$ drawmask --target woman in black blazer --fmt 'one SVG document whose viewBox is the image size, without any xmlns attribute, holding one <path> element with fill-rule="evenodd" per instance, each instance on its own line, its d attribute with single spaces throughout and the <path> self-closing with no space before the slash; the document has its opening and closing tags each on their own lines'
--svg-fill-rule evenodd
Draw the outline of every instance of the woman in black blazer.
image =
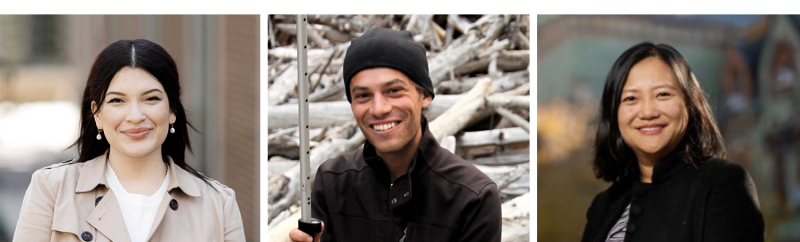
<svg viewBox="0 0 800 242">
<path fill-rule="evenodd" d="M 741 166 L 724 160 L 726 153 L 721 135 L 699 84 L 684 58 L 672 46 L 643 42 L 628 49 L 617 59 L 607 76 L 599 111 L 600 116 L 595 143 L 594 171 L 598 178 L 612 183 L 610 187 L 596 196 L 589 207 L 582 242 L 620 241 L 763 241 L 764 225 L 752 179 Z"/>
</svg>

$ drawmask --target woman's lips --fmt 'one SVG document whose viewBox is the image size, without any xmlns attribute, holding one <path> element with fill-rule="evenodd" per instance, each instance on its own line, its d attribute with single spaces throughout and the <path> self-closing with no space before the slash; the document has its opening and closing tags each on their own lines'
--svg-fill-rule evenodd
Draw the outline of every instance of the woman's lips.
<svg viewBox="0 0 800 242">
<path fill-rule="evenodd" d="M 140 139 L 145 137 L 151 130 L 152 129 L 144 128 L 132 128 L 134 129 L 130 129 L 123 131 L 123 133 L 133 139 Z"/>
<path fill-rule="evenodd" d="M 648 135 L 652 135 L 659 134 L 663 129 L 666 125 L 650 125 L 652 126 L 647 126 L 636 128 L 643 134 Z"/>
</svg>

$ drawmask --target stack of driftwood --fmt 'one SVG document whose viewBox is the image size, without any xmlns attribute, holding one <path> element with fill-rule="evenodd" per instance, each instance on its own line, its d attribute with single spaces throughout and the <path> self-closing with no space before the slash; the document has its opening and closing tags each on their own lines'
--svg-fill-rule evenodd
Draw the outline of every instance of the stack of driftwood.
<svg viewBox="0 0 800 242">
<path fill-rule="evenodd" d="M 411 31 L 416 41 L 426 45 L 430 76 L 437 95 L 424 115 L 431 121 L 429 127 L 442 146 L 472 163 L 495 181 L 500 189 L 503 202 L 503 241 L 529 241 L 530 146 L 530 74 L 529 57 L 530 15 L 308 15 L 308 65 L 310 86 L 309 105 L 311 149 L 310 155 L 312 179 L 321 163 L 342 153 L 358 149 L 365 139 L 356 124 L 345 95 L 342 74 L 343 59 L 351 40 L 374 28 L 381 27 Z M 269 184 L 268 189 L 269 241 L 285 241 L 289 228 L 296 227 L 299 216 L 299 148 L 297 92 L 297 53 L 295 45 L 296 21 L 294 15 L 270 15 L 269 20 L 269 59 L 268 128 Z"/>
</svg>

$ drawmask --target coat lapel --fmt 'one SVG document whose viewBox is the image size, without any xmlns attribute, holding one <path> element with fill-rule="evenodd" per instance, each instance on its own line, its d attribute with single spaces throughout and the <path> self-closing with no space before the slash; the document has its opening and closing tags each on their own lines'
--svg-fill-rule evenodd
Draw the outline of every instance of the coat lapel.
<svg viewBox="0 0 800 242">
<path fill-rule="evenodd" d="M 171 192 L 175 189 L 184 193 L 192 197 L 200 197 L 200 193 L 196 185 L 192 181 L 192 175 L 175 164 L 170 156 L 169 161 L 170 179 L 167 191 L 162 198 L 162 200 L 159 206 L 155 217 L 147 240 L 151 240 L 156 231 L 160 226 L 160 224 L 164 219 L 170 206 L 170 203 L 173 199 Z"/>
<path fill-rule="evenodd" d="M 616 183 L 609 189 L 607 199 L 605 202 L 609 205 L 605 206 L 600 206 L 609 208 L 601 216 L 601 223 L 598 231 L 593 241 L 598 241 L 600 242 L 605 241 L 608 234 L 613 226 L 617 222 L 630 201 L 631 193 L 631 187 L 630 183 Z"/>
<path fill-rule="evenodd" d="M 172 200 L 172 196 L 168 193 L 166 193 L 162 198 L 162 200 L 159 206 L 150 231 L 147 238 L 147 241 L 150 241 L 153 235 L 159 226 L 163 219 L 169 206 L 170 201 Z"/>
<path fill-rule="evenodd" d="M 109 190 L 101 201 L 97 205 L 97 206 L 89 216 L 86 221 L 104 235 L 112 241 L 123 242 L 130 242 L 130 236 L 128 232 L 117 200 L 113 190 Z"/>
</svg>

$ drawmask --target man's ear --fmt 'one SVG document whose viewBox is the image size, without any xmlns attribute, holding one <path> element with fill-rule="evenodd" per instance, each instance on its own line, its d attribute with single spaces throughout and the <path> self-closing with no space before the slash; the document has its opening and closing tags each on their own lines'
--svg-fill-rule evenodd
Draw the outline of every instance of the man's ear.
<svg viewBox="0 0 800 242">
<path fill-rule="evenodd" d="M 96 102 L 92 100 L 91 107 L 95 123 L 98 129 L 103 129 L 101 116 L 99 111 L 97 110 L 98 108 L 98 106 Z"/>
<path fill-rule="evenodd" d="M 422 101 L 422 108 L 427 108 L 429 106 L 432 101 L 432 96 L 426 93 L 425 94 Z"/>
</svg>

